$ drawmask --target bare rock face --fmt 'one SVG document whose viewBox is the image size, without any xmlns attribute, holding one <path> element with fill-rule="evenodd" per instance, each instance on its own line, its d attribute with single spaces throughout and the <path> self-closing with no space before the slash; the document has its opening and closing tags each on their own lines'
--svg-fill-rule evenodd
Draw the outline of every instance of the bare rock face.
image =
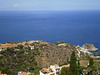
<svg viewBox="0 0 100 75">
<path fill-rule="evenodd" d="M 69 61 L 70 57 L 70 54 L 72 50 L 74 50 L 76 49 L 72 46 L 67 47 L 69 46 L 58 46 L 53 44 L 52 46 L 50 45 L 51 46 L 46 46 L 43 48 L 41 48 L 40 53 L 41 53 L 39 57 L 38 55 L 36 58 L 36 62 L 37 61 L 39 66 L 42 66 L 43 64 L 43 59 L 44 61 L 44 67 L 55 64 L 59 64 L 66 61 Z M 39 60 L 38 61 L 38 59 L 39 59 Z"/>
<path fill-rule="evenodd" d="M 82 46 L 82 47 L 91 51 L 95 51 L 99 49 L 98 48 L 94 48 L 96 47 L 92 44 L 89 44 L 87 43 Z"/>
</svg>

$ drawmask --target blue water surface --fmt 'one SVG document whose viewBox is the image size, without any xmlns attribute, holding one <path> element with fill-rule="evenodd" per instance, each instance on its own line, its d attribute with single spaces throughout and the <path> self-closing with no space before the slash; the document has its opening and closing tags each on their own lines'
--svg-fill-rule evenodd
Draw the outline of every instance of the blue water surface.
<svg viewBox="0 0 100 75">
<path fill-rule="evenodd" d="M 83 10 L 85 11 L 0 11 L 0 43 L 1 43 L 9 41 L 16 41 L 18 42 L 28 40 L 41 40 L 53 43 L 57 41 L 58 41 L 62 40 L 68 42 L 66 43 L 71 43 L 75 45 L 79 45 L 81 46 L 86 43 L 91 43 L 95 45 L 96 47 L 100 49 L 100 12 L 99 10 L 95 10 L 87 11 Z"/>
</svg>

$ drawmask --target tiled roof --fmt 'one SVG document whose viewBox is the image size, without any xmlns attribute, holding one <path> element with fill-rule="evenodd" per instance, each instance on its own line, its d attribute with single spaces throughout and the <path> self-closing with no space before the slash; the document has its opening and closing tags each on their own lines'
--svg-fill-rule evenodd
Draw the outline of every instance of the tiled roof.
<svg viewBox="0 0 100 75">
<path fill-rule="evenodd" d="M 45 68 L 43 68 L 43 71 L 47 72 L 51 72 Z"/>
<path fill-rule="evenodd" d="M 64 65 L 64 67 L 69 67 L 69 65 Z"/>
</svg>

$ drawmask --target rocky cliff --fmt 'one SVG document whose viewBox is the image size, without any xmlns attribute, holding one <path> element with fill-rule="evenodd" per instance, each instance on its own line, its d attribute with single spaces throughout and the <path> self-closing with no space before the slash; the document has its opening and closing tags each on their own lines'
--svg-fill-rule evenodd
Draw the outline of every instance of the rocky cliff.
<svg viewBox="0 0 100 75">
<path fill-rule="evenodd" d="M 99 49 L 98 48 L 94 48 L 96 47 L 92 44 L 89 44 L 87 43 L 82 46 L 82 47 L 91 51 L 95 51 Z"/>
</svg>

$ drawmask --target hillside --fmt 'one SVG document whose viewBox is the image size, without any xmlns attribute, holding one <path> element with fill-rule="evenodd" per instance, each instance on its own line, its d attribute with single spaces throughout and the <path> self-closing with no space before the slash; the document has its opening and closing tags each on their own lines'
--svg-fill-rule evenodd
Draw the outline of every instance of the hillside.
<svg viewBox="0 0 100 75">
<path fill-rule="evenodd" d="M 64 62 L 68 61 L 70 57 L 70 54 L 72 50 L 75 50 L 75 46 L 74 46 L 71 44 L 69 44 L 61 42 L 55 44 L 49 43 L 42 41 L 25 41 L 27 42 L 17 43 L 18 42 L 14 43 L 8 42 L 9 43 L 1 44 L 0 46 L 4 48 L 0 51 L 0 67 L 1 71 L 3 68 L 4 70 L 7 69 L 7 72 L 14 73 L 18 72 L 19 71 L 26 71 L 30 70 L 32 72 L 36 72 L 43 67 L 43 59 L 44 61 L 44 67 L 46 67 L 52 64 L 62 64 Z M 8 44 L 13 44 L 9 46 Z M 61 44 L 60 46 L 57 44 Z"/>
</svg>

